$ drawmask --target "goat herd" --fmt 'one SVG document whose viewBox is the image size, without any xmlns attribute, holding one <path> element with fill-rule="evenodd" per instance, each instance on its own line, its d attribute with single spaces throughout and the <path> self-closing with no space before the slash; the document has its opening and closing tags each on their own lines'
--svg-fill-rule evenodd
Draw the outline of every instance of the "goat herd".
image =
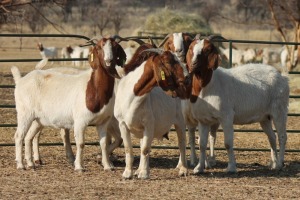
<svg viewBox="0 0 300 200">
<path fill-rule="evenodd" d="M 286 141 L 287 140 L 286 127 L 289 97 L 289 89 L 287 71 L 280 72 L 273 67 L 265 64 L 247 64 L 229 69 L 219 68 L 220 58 L 219 51 L 213 42 L 221 36 L 210 36 L 201 39 L 198 34 L 194 39 L 188 33 L 173 33 L 168 35 L 158 47 L 150 39 L 148 43 L 138 40 L 139 46 L 133 55 L 127 55 L 119 43 L 121 37 L 103 37 L 98 40 L 88 41 L 93 46 L 89 49 L 88 58 L 90 69 L 80 70 L 73 68 L 57 68 L 43 69 L 47 62 L 47 56 L 37 65 L 35 70 L 22 77 L 18 68 L 14 66 L 11 69 L 15 83 L 15 96 L 18 126 L 15 135 L 16 160 L 18 169 L 32 168 L 41 163 L 38 137 L 44 126 L 48 126 L 61 129 L 62 136 L 68 161 L 74 165 L 76 171 L 83 171 L 84 132 L 88 125 L 95 125 L 98 133 L 102 154 L 102 164 L 105 170 L 112 170 L 114 166 L 109 157 L 112 153 L 123 141 L 126 165 L 122 177 L 129 180 L 135 175 L 142 180 L 150 177 L 149 160 L 151 145 L 154 138 L 161 139 L 167 136 L 170 129 L 174 124 L 177 135 L 180 154 L 178 163 L 179 175 L 188 175 L 188 168 L 186 154 L 186 127 L 188 128 L 189 142 L 191 148 L 190 165 L 194 167 L 193 174 L 203 173 L 206 167 L 210 167 L 215 164 L 214 145 L 217 130 L 220 124 L 224 132 L 224 142 L 228 157 L 228 163 L 227 172 L 233 173 L 237 172 L 233 144 L 234 124 L 246 124 L 258 122 L 268 137 L 271 149 L 271 157 L 270 168 L 279 170 L 283 167 Z M 132 134 L 140 139 L 140 162 L 137 170 L 133 172 L 133 159 Z M 195 148 L 195 131 L 198 127 L 200 142 L 200 155 L 197 163 Z M 76 145 L 76 157 L 72 152 L 69 136 L 70 129 L 74 129 L 74 133 Z M 210 138 L 210 154 L 207 158 L 206 151 L 209 136 Z M 25 143 L 25 166 L 22 154 L 23 143 Z M 276 147 L 276 136 L 279 142 L 279 156 Z M 40 43 L 39 48 L 46 54 L 46 49 Z M 276 129 L 277 137 L 272 128 L 272 121 Z M 125 59 L 132 56 L 130 60 Z"/>
</svg>

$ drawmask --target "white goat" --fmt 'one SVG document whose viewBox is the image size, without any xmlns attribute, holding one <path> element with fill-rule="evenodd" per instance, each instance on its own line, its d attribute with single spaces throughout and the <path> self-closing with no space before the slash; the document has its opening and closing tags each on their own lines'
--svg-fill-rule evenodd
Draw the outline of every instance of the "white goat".
<svg viewBox="0 0 300 200">
<path fill-rule="evenodd" d="M 61 58 L 66 59 L 67 58 L 71 58 L 70 54 L 71 48 L 71 46 L 66 46 L 68 47 L 63 47 L 61 50 Z M 65 61 L 63 61 L 62 64 L 65 64 Z"/>
<path fill-rule="evenodd" d="M 12 71 L 16 84 L 15 95 L 18 123 L 17 130 L 15 136 L 16 153 L 17 169 L 23 169 L 22 151 L 23 141 L 25 137 L 25 157 L 28 167 L 34 167 L 31 156 L 31 142 L 36 133 L 45 126 L 51 126 L 57 128 L 69 129 L 74 128 L 74 132 L 77 151 L 74 163 L 76 170 L 82 171 L 82 153 L 84 145 L 84 130 L 90 124 L 95 124 L 100 137 L 100 143 L 102 150 L 107 148 L 106 130 L 113 114 L 114 98 L 114 76 L 118 76 L 114 66 L 124 63 L 126 56 L 121 46 L 115 42 L 113 38 L 102 38 L 92 50 L 89 60 L 92 68 L 76 75 L 68 75 L 53 71 L 43 70 L 34 70 L 22 78 L 17 67 L 12 67 Z M 112 167 L 106 151 L 102 156 L 102 162 L 105 169 L 111 169 Z"/>
<path fill-rule="evenodd" d="M 238 66 L 242 64 L 243 62 L 243 51 L 241 50 L 236 49 L 232 49 L 232 66 L 235 67 L 233 66 Z M 230 50 L 231 49 L 227 48 L 225 49 L 221 47 L 218 48 L 220 49 L 222 54 L 229 60 L 230 58 L 230 54 L 229 56 Z"/>
<path fill-rule="evenodd" d="M 280 61 L 280 55 L 283 50 L 283 47 L 265 47 L 264 49 L 263 47 L 263 51 L 262 55 L 263 53 L 262 57 L 263 55 L 262 61 L 263 59 L 263 64 L 272 64 L 279 63 Z"/>
<path fill-rule="evenodd" d="M 248 49 L 243 50 L 243 63 L 250 63 L 254 62 L 256 58 L 256 54 L 255 50 L 251 48 L 246 48 Z"/>
<path fill-rule="evenodd" d="M 288 80 L 286 72 L 282 75 L 272 66 L 261 64 L 249 64 L 230 69 L 218 68 L 219 56 L 217 49 L 212 42 L 214 37 L 210 37 L 202 40 L 195 38 L 191 45 L 187 54 L 187 62 L 188 68 L 193 78 L 192 85 L 192 91 L 190 97 L 190 113 L 189 118 L 198 124 L 200 136 L 200 156 L 198 165 L 194 169 L 194 173 L 200 173 L 204 171 L 206 158 L 206 150 L 209 130 L 212 125 L 221 124 L 224 132 L 224 141 L 229 159 L 227 170 L 229 172 L 236 172 L 236 163 L 233 148 L 233 124 L 246 124 L 259 122 L 264 131 L 267 135 L 271 146 L 271 163 L 270 167 L 273 169 L 281 169 L 283 166 L 286 140 L 287 140 L 286 130 L 289 96 L 289 89 Z M 279 151 L 279 158 L 277 158 L 276 141 L 276 136 L 272 128 L 272 120 L 277 131 L 280 150 Z"/>
<path fill-rule="evenodd" d="M 161 54 L 156 54 L 151 56 L 144 62 L 140 65 L 132 67 L 131 63 L 127 64 L 124 68 L 126 75 L 121 79 L 117 90 L 114 114 L 118 121 L 125 149 L 126 159 L 126 165 L 122 178 L 129 179 L 133 177 L 133 153 L 131 139 L 131 133 L 141 139 L 141 154 L 139 167 L 135 173 L 139 178 L 144 179 L 149 178 L 150 173 L 149 164 L 149 157 L 152 140 L 155 138 L 162 139 L 165 133 L 169 131 L 171 127 L 174 123 L 177 134 L 180 153 L 179 162 L 177 166 L 180 170 L 178 175 L 186 175 L 187 169 L 185 155 L 185 128 L 183 116 L 181 110 L 181 100 L 178 98 L 172 98 L 164 93 L 171 90 L 172 95 L 182 96 L 185 91 L 182 91 L 184 78 L 182 68 L 176 57 L 170 51 L 166 51 Z M 158 85 L 161 87 L 156 87 Z"/>
<path fill-rule="evenodd" d="M 108 141 L 111 141 L 113 136 L 114 140 L 109 146 L 107 155 L 111 155 L 114 150 L 115 149 L 121 145 L 122 141 L 120 131 L 118 126 L 118 122 L 115 118 L 114 115 L 108 125 L 107 132 Z M 65 147 L 66 157 L 67 159 L 70 164 L 73 164 L 75 160 L 75 157 L 72 150 L 70 140 L 70 130 L 68 129 L 61 129 L 60 133 L 63 141 L 64 149 Z M 39 152 L 39 140 L 41 132 L 40 130 L 35 136 L 33 140 L 33 151 L 34 163 L 37 165 L 41 165 L 42 163 Z M 50 68 L 46 70 L 48 71 L 52 71 L 59 72 L 65 74 L 73 75 L 82 73 L 84 70 L 76 68 L 66 67 L 58 67 L 54 68 Z M 48 59 L 43 59 L 36 65 L 35 69 L 43 69 L 47 63 Z M 117 86 L 117 82 L 119 81 L 116 81 L 115 89 Z M 107 149 L 103 149 L 104 152 Z M 98 162 L 101 163 L 101 161 Z"/>
<path fill-rule="evenodd" d="M 288 52 L 287 48 L 284 48 L 281 53 L 282 54 L 280 54 L 281 66 L 285 68 L 286 66 L 287 68 L 288 60 L 289 60 L 288 57 Z M 298 50 L 294 50 L 293 65 L 294 67 L 297 64 L 298 60 Z M 289 66 L 291 64 L 290 62 Z"/>
<path fill-rule="evenodd" d="M 53 59 L 58 58 L 58 54 L 57 49 L 56 47 L 44 47 L 42 43 L 38 43 L 37 46 L 40 52 L 40 54 L 42 58 L 42 59 L 49 58 Z M 53 62 L 52 63 L 53 65 Z"/>
</svg>

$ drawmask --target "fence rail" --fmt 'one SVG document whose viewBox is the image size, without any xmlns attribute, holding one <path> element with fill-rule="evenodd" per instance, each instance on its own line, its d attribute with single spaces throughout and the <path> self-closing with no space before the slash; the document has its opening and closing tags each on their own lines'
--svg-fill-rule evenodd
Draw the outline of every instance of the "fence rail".
<svg viewBox="0 0 300 200">
<path fill-rule="evenodd" d="M 292 42 L 283 42 L 261 41 L 239 40 L 229 40 L 219 39 L 215 42 L 228 42 L 230 50 L 229 55 L 229 66 L 232 66 L 232 44 L 235 43 L 261 44 L 265 44 L 288 45 L 300 45 L 300 43 Z M 60 34 L 0 34 L 0 37 L 60 37 L 77 38 L 87 40 L 91 39 L 83 35 L 67 34 L 64 35 Z M 42 59 L 0 59 L 0 63 L 3 62 L 38 62 Z M 49 59 L 49 61 L 81 61 L 88 60 L 85 58 L 79 58 L 77 59 L 73 58 L 62 59 L 59 58 L 55 59 Z M 234 132 L 243 132 L 260 133 L 264 130 L 257 129 L 235 129 Z M 235 150 L 240 151 L 269 151 L 269 149 L 261 149 L 239 148 L 235 148 Z M 178 147 L 166 146 L 152 146 L 152 148 L 163 149 L 178 149 Z M 17 124 L 0 124 L 0 128 L 9 127 L 13 128 L 17 127 Z M 42 143 L 41 146 L 48 146 L 63 145 L 63 143 Z M 14 109 L 16 105 L 0 105 L 0 108 L 10 109 Z M 131 36 L 129 37 L 124 37 L 127 39 L 135 38 L 144 39 L 148 39 L 148 36 Z M 16 87 L 14 85 L 0 85 L 0 89 L 3 88 L 12 88 Z M 14 146 L 14 143 L 0 143 L 0 146 Z M 289 113 L 288 116 L 300 117 L 300 113 Z M 300 149 L 287 149 L 286 152 L 300 152 Z M 287 133 L 300 133 L 300 130 L 287 130 Z M 100 142 L 89 142 L 91 143 L 86 143 L 86 145 L 98 145 Z M 150 37 L 157 40 L 163 39 L 163 37 L 155 36 Z M 300 95 L 290 95 L 290 98 L 300 98 Z M 298 75 L 300 72 L 289 72 L 289 74 L 293 74 Z M 226 150 L 223 148 L 216 148 L 216 150 Z M 218 132 L 222 132 L 222 129 L 219 129 Z M 139 148 L 139 146 L 134 146 L 134 148 Z M 74 143 L 71 144 L 74 145 Z"/>
</svg>

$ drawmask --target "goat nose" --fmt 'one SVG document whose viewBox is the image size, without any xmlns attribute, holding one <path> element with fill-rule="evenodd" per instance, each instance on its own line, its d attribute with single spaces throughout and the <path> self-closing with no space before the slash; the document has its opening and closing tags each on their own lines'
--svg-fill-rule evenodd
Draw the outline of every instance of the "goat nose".
<svg viewBox="0 0 300 200">
<path fill-rule="evenodd" d="M 105 62 L 107 66 L 110 66 L 112 60 L 110 59 L 106 59 Z"/>
<path fill-rule="evenodd" d="M 175 52 L 178 53 L 182 52 L 182 49 L 176 49 Z"/>
</svg>

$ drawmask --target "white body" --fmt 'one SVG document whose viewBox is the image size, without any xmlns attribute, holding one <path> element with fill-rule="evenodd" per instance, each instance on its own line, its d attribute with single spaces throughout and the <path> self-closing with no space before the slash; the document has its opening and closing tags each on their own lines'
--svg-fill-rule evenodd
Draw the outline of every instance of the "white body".
<svg viewBox="0 0 300 200">
<path fill-rule="evenodd" d="M 284 48 L 281 53 L 280 55 L 281 63 L 282 67 L 287 67 L 288 55 L 288 50 L 285 48 Z M 294 50 L 293 66 L 295 66 L 297 62 L 298 58 L 298 50 Z"/>
<path fill-rule="evenodd" d="M 139 168 L 136 172 L 139 178 L 149 178 L 149 156 L 152 140 L 155 138 L 162 139 L 163 135 L 169 131 L 171 127 L 174 123 L 177 133 L 180 151 L 180 158 L 178 166 L 180 169 L 180 173 L 186 173 L 185 157 L 185 127 L 181 109 L 181 100 L 178 98 L 173 98 L 165 94 L 165 92 L 159 87 L 154 87 L 151 92 L 141 96 L 135 96 L 133 92 L 133 88 L 138 79 L 144 71 L 144 63 L 136 69 L 125 76 L 120 80 L 118 89 L 116 95 L 116 101 L 114 110 L 114 114 L 118 121 L 125 148 L 126 156 L 126 167 L 122 177 L 127 178 L 131 178 L 133 175 L 132 165 L 133 161 L 132 147 L 130 135 L 132 134 L 141 139 L 141 155 Z"/>
<path fill-rule="evenodd" d="M 248 64 L 236 68 L 228 69 L 219 68 L 214 71 L 211 81 L 201 91 L 196 102 L 187 104 L 189 112 L 187 118 L 191 120 L 199 125 L 200 139 L 200 156 L 198 165 L 194 168 L 194 173 L 203 172 L 205 165 L 206 156 L 205 154 L 210 126 L 220 124 L 224 130 L 225 144 L 229 158 L 227 172 L 236 172 L 236 164 L 233 149 L 233 124 L 248 124 L 256 122 L 260 122 L 263 129 L 268 136 L 271 147 L 271 158 L 272 156 L 271 168 L 276 168 L 280 169 L 283 165 L 286 139 L 286 125 L 288 105 L 289 91 L 288 81 L 287 77 L 283 76 L 274 68 L 270 66 L 261 64 Z M 272 120 L 277 130 L 280 149 L 279 158 L 277 161 L 276 141 L 276 137 L 271 124 Z"/>
<path fill-rule="evenodd" d="M 121 145 L 122 141 L 121 136 L 118 125 L 118 121 L 113 117 L 109 124 L 108 123 L 107 137 L 111 137 L 115 138 L 113 143 L 109 145 L 107 155 L 110 155 L 113 151 L 113 150 Z M 68 129 L 61 129 L 61 135 L 63 142 L 66 154 L 67 160 L 68 158 L 69 163 L 73 164 L 75 160 L 75 157 L 72 150 L 70 140 L 70 130 Z M 76 68 L 66 67 L 57 67 L 55 68 L 51 68 L 46 70 L 49 71 L 53 71 L 71 75 L 74 74 L 79 74 L 84 72 L 84 70 Z M 35 164 L 40 164 L 42 163 L 39 152 L 39 139 L 41 131 L 39 131 L 37 135 L 34 137 L 33 144 L 33 153 Z M 41 69 L 47 64 L 47 60 L 43 60 L 37 64 L 35 68 L 37 69 Z M 102 148 L 103 153 L 101 154 L 106 154 L 106 148 Z M 117 87 L 117 85 L 114 86 Z M 117 80 L 116 83 L 118 82 Z"/>
<path fill-rule="evenodd" d="M 232 65 L 234 66 L 238 66 L 242 64 L 243 62 L 243 52 L 242 50 L 232 49 Z M 230 54 L 229 56 L 230 49 L 227 48 L 225 49 L 221 47 L 219 47 L 221 51 L 221 53 L 229 60 L 230 58 Z"/>
<path fill-rule="evenodd" d="M 16 107 L 18 114 L 18 126 L 15 137 L 16 141 L 16 152 L 17 168 L 24 168 L 22 161 L 22 151 L 23 137 L 25 136 L 25 157 L 29 167 L 33 166 L 31 155 L 31 145 L 30 141 L 36 133 L 39 130 L 44 126 L 49 126 L 62 129 L 74 129 L 77 150 L 75 162 L 75 170 L 82 170 L 82 152 L 84 144 L 84 129 L 90 124 L 95 124 L 100 137 L 100 144 L 104 144 L 103 148 L 106 148 L 104 142 L 101 141 L 106 139 L 105 132 L 113 113 L 114 101 L 114 96 L 110 99 L 109 103 L 102 108 L 99 113 L 93 113 L 87 109 L 85 102 L 87 83 L 90 79 L 92 70 L 90 69 L 75 75 L 68 75 L 53 71 L 47 70 L 34 70 L 22 78 L 15 78 L 16 82 L 15 97 L 16 103 Z M 106 154 L 102 159 L 106 159 L 105 168 L 111 168 Z M 18 70 L 15 66 L 12 70 L 14 77 L 18 77 Z"/>
<path fill-rule="evenodd" d="M 58 57 L 57 48 L 55 47 L 44 47 L 43 51 L 40 51 L 40 53 L 43 59 L 46 58 L 56 58 Z"/>
<path fill-rule="evenodd" d="M 263 49 L 263 64 L 270 64 L 279 63 L 280 61 L 280 55 L 283 49 L 283 47 L 266 47 L 264 48 Z"/>
</svg>

